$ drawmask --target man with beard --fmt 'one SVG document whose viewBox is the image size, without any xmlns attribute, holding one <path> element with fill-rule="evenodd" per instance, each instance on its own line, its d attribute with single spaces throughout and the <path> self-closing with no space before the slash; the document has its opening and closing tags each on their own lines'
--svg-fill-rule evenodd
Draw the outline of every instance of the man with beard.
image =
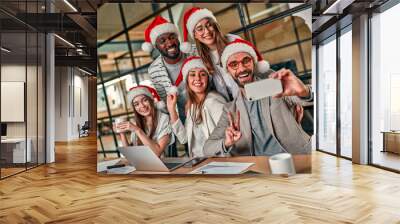
<svg viewBox="0 0 400 224">
<path fill-rule="evenodd" d="M 143 50 L 150 53 L 155 45 L 156 49 L 160 52 L 160 56 L 155 59 L 151 64 L 148 69 L 151 80 L 161 99 L 165 102 L 166 100 L 167 93 L 177 92 L 178 98 L 177 105 L 180 119 L 184 122 L 185 118 L 185 114 L 184 109 L 186 101 L 186 92 L 185 85 L 181 85 L 176 88 L 173 86 L 179 74 L 181 66 L 184 60 L 189 56 L 181 52 L 179 47 L 180 43 L 178 37 L 178 31 L 175 25 L 169 22 L 161 16 L 156 16 L 150 25 L 145 30 L 145 42 L 142 46 Z"/>
<path fill-rule="evenodd" d="M 271 156 L 278 153 L 287 152 L 293 154 L 307 154 L 311 153 L 311 144 L 310 137 L 303 130 L 296 120 L 293 114 L 297 104 L 304 106 L 312 104 L 313 98 L 311 89 L 302 83 L 290 70 L 284 69 L 275 72 L 266 68 L 266 61 L 264 61 L 259 53 L 249 42 L 239 39 L 228 44 L 222 53 L 221 60 L 222 65 L 238 84 L 240 92 L 235 99 L 224 107 L 226 116 L 222 116 L 213 132 L 205 144 L 203 151 L 206 156 L 212 156 L 222 154 L 229 154 L 232 156 L 257 156 L 262 155 Z M 273 97 L 269 97 L 254 101 L 248 101 L 245 96 L 244 85 L 260 79 L 255 73 L 260 71 L 257 65 L 261 65 L 264 74 L 262 76 L 281 80 L 283 89 L 283 92 Z"/>
</svg>

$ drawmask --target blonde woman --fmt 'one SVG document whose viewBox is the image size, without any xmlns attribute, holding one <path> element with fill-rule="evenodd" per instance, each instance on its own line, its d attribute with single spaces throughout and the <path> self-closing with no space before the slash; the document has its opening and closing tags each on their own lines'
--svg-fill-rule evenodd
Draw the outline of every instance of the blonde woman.
<svg viewBox="0 0 400 224">
<path fill-rule="evenodd" d="M 186 118 L 185 125 L 183 125 L 179 118 L 176 110 L 177 98 L 176 93 L 170 93 L 167 97 L 167 106 L 170 116 L 172 129 L 179 141 L 183 144 L 188 143 L 190 156 L 193 157 L 204 157 L 203 147 L 206 141 L 216 126 L 223 111 L 224 104 L 226 103 L 225 99 L 218 93 L 210 90 L 210 76 L 206 67 L 202 62 L 201 57 L 194 56 L 186 59 L 182 66 L 180 74 L 174 86 L 186 85 L 187 97 L 186 110 Z"/>
</svg>

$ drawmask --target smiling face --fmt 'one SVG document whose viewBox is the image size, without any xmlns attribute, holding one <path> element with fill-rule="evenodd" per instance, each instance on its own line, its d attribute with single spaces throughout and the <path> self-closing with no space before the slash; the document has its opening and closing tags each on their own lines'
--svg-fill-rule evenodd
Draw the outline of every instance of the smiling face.
<svg viewBox="0 0 400 224">
<path fill-rule="evenodd" d="M 190 90 L 191 90 L 196 94 L 198 94 L 205 93 L 208 86 L 208 72 L 203 68 L 192 68 L 194 69 L 190 69 L 187 76 L 187 84 Z"/>
<path fill-rule="evenodd" d="M 161 55 L 167 58 L 171 59 L 175 59 L 179 58 L 181 51 L 180 53 L 179 47 L 180 43 L 176 34 L 174 33 L 167 33 L 160 35 L 156 40 L 156 47 L 159 51 Z"/>
<path fill-rule="evenodd" d="M 254 65 L 254 61 L 250 54 L 244 52 L 240 52 L 232 55 L 228 58 L 226 66 L 228 71 L 232 76 L 239 86 L 239 87 L 244 88 L 245 84 L 253 82 Z"/>
<path fill-rule="evenodd" d="M 214 22 L 207 18 L 200 20 L 196 25 L 193 32 L 194 32 L 194 38 L 196 39 L 207 46 L 215 44 L 215 36 L 216 38 L 215 26 Z"/>
<path fill-rule="evenodd" d="M 151 116 L 151 115 L 153 112 L 153 108 L 151 102 L 150 103 L 151 99 L 148 96 L 144 95 L 137 95 L 132 101 L 133 106 L 136 112 L 140 115 L 144 117 Z"/>
</svg>

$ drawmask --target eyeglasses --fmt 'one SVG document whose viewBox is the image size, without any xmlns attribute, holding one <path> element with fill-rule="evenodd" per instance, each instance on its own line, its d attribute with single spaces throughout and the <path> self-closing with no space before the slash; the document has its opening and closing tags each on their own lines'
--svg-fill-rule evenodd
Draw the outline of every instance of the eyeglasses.
<svg viewBox="0 0 400 224">
<path fill-rule="evenodd" d="M 195 28 L 195 32 L 199 35 L 203 35 L 205 31 L 206 28 L 209 31 L 213 31 L 214 29 L 214 27 L 212 23 L 208 22 L 204 25 L 200 25 L 196 27 Z"/>
<path fill-rule="evenodd" d="M 242 64 L 243 67 L 249 67 L 250 65 L 253 61 L 253 59 L 251 57 L 247 56 L 245 57 L 240 61 L 230 61 L 232 62 L 228 63 L 228 67 L 234 70 L 237 70 L 239 68 L 239 64 Z"/>
</svg>

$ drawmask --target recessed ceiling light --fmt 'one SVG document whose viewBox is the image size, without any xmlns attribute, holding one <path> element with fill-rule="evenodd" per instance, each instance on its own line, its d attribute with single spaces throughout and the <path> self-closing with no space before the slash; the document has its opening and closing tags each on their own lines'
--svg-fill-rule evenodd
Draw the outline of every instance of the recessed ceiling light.
<svg viewBox="0 0 400 224">
<path fill-rule="evenodd" d="M 2 47 L 0 48 L 2 52 L 3 51 L 7 53 L 10 53 L 12 51 L 6 48 Z"/>
<path fill-rule="evenodd" d="M 79 70 L 84 73 L 90 76 L 92 75 L 92 74 L 85 70 L 78 67 L 78 71 Z"/>
<path fill-rule="evenodd" d="M 69 2 L 67 1 L 69 0 L 64 0 L 64 3 L 68 5 L 73 11 L 78 12 L 78 10 Z"/>
<path fill-rule="evenodd" d="M 74 45 L 70 42 L 60 36 L 56 34 L 53 35 L 68 45 L 74 48 L 75 48 L 75 45 Z"/>
<path fill-rule="evenodd" d="M 356 0 L 337 0 L 327 8 L 322 14 L 342 14 L 344 9 L 354 2 Z"/>
</svg>

